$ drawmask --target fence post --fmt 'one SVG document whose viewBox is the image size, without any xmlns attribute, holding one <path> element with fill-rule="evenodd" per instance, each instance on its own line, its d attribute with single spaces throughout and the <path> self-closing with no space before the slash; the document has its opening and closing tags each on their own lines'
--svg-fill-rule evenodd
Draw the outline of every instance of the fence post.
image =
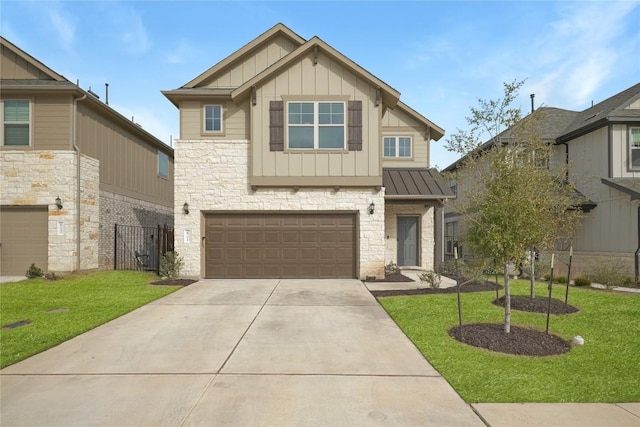
<svg viewBox="0 0 640 427">
<path fill-rule="evenodd" d="M 117 270 L 117 241 L 118 227 L 118 223 L 114 224 L 114 265 L 113 269 L 116 270 Z"/>
</svg>

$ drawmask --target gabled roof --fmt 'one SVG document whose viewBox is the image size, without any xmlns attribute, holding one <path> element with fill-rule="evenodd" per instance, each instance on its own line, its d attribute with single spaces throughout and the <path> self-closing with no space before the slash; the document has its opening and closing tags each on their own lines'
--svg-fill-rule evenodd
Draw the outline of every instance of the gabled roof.
<svg viewBox="0 0 640 427">
<path fill-rule="evenodd" d="M 39 70 L 46 75 L 50 77 L 50 80 L 61 81 L 68 81 L 65 77 L 57 73 L 53 70 L 12 43 L 0 35 L 0 44 L 7 48 L 13 52 L 18 56 Z"/>
<path fill-rule="evenodd" d="M 625 109 L 632 103 L 640 98 L 640 82 L 629 88 L 579 113 L 573 121 L 564 131 L 562 136 L 557 140 L 560 142 L 573 138 L 577 135 L 588 131 L 605 123 L 612 121 L 640 121 L 640 109 Z"/>
<path fill-rule="evenodd" d="M 385 188 L 385 200 L 424 200 L 445 199 L 454 198 L 455 196 L 451 190 L 446 184 L 443 177 L 436 169 L 414 168 L 383 168 L 383 185 Z"/>
<path fill-rule="evenodd" d="M 352 71 L 361 78 L 371 84 L 380 88 L 382 92 L 382 100 L 388 107 L 393 108 L 397 105 L 401 94 L 396 90 L 348 58 L 316 36 L 315 36 L 308 41 L 239 87 L 232 91 L 232 98 L 236 99 L 247 93 L 253 87 L 272 77 L 277 73 L 285 69 L 317 48 L 322 52 Z"/>
<path fill-rule="evenodd" d="M 145 141 L 151 145 L 161 149 L 173 157 L 174 150 L 166 144 L 137 124 L 125 117 L 117 111 L 101 101 L 90 93 L 51 69 L 4 38 L 0 36 L 0 44 L 8 48 L 21 58 L 39 69 L 52 79 L 0 79 L 0 86 L 4 93 L 11 92 L 19 93 L 30 92 L 44 93 L 42 92 L 68 93 L 77 98 L 86 97 L 83 102 L 90 103 L 93 107 L 98 109 L 103 116 L 108 117 L 116 123 L 118 123 L 139 136 Z"/>
<path fill-rule="evenodd" d="M 640 181 L 636 178 L 601 178 L 601 182 L 604 184 L 630 195 L 632 200 L 640 200 Z"/>
<path fill-rule="evenodd" d="M 574 111 L 551 107 L 540 107 L 532 114 L 525 117 L 520 121 L 525 121 L 531 119 L 533 115 L 537 115 L 539 119 L 535 124 L 535 130 L 542 140 L 550 141 L 552 142 L 562 135 L 567 127 L 575 118 L 579 113 Z M 486 151 L 495 145 L 496 141 L 508 141 L 512 131 L 508 129 L 499 134 L 496 138 L 492 138 L 481 145 L 476 149 L 480 152 Z M 454 171 L 468 156 L 467 154 L 444 169 L 444 171 Z"/>
<path fill-rule="evenodd" d="M 440 127 L 432 122 L 410 107 L 401 101 L 398 101 L 396 108 L 406 113 L 413 118 L 422 123 L 430 129 L 429 131 L 431 139 L 437 141 L 443 137 L 446 131 Z"/>
<path fill-rule="evenodd" d="M 194 88 L 215 76 L 217 73 L 243 58 L 247 54 L 258 47 L 265 44 L 274 39 L 280 36 L 284 36 L 290 39 L 295 45 L 300 46 L 306 41 L 280 22 L 273 27 L 262 34 L 233 53 L 204 72 L 194 79 L 182 86 L 182 88 Z"/>
</svg>

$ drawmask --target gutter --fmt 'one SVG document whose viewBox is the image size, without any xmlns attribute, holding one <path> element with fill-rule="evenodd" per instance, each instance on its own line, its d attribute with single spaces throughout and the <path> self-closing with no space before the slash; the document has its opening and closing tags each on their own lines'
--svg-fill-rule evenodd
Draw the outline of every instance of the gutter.
<svg viewBox="0 0 640 427">
<path fill-rule="evenodd" d="M 77 103 L 84 100 L 87 98 L 86 92 L 81 98 L 74 98 L 73 123 L 73 139 L 72 141 L 73 149 L 76 153 L 77 157 L 76 168 L 76 250 L 77 254 L 76 259 L 76 271 L 81 271 L 81 233 L 80 229 L 81 223 L 80 209 L 81 205 L 81 164 L 80 166 L 81 155 L 80 150 L 77 144 Z"/>
</svg>

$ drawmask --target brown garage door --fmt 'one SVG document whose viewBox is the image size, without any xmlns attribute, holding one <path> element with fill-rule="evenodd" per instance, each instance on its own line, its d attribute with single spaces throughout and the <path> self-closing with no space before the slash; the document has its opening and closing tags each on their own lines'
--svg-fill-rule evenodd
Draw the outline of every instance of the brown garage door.
<svg viewBox="0 0 640 427">
<path fill-rule="evenodd" d="M 32 263 L 46 272 L 48 268 L 48 212 L 47 207 L 11 207 L 1 206 L 0 211 L 0 275 L 24 275 Z"/>
<path fill-rule="evenodd" d="M 205 217 L 205 277 L 210 278 L 350 278 L 355 277 L 356 266 L 355 261 L 355 214 L 254 213 L 229 213 L 227 214 L 210 214 Z"/>
</svg>

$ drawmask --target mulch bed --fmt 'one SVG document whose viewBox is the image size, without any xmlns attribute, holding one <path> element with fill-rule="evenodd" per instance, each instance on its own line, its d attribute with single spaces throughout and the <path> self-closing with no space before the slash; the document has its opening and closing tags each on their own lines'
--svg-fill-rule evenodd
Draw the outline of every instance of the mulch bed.
<svg viewBox="0 0 640 427">
<path fill-rule="evenodd" d="M 504 333 L 504 324 L 480 323 L 476 324 L 462 325 L 462 339 L 460 339 L 459 326 L 454 327 L 449 330 L 449 336 L 461 342 L 492 351 L 516 355 L 537 356 L 546 356 L 562 354 L 570 350 L 570 344 L 559 337 L 528 328 L 511 325 L 509 334 Z"/>
<path fill-rule="evenodd" d="M 386 277 L 382 279 L 366 280 L 368 282 L 414 282 L 414 280 L 400 273 L 392 273 L 384 275 Z"/>
<path fill-rule="evenodd" d="M 395 290 L 390 290 L 370 291 L 373 296 L 377 297 L 388 297 L 395 296 L 416 295 L 443 294 L 449 294 L 456 293 L 456 286 L 445 288 L 425 288 L 417 289 Z M 479 282 L 477 281 L 466 283 L 460 286 L 460 293 L 473 292 L 479 292 L 494 291 L 497 289 L 502 289 L 502 286 L 496 284 L 491 282 Z"/>
<path fill-rule="evenodd" d="M 511 308 L 515 310 L 538 313 L 547 313 L 548 305 L 548 298 L 546 297 L 531 298 L 527 296 L 517 296 L 511 295 Z M 579 312 L 579 309 L 573 306 L 564 304 L 564 302 L 557 299 L 551 299 L 550 314 L 567 314 Z M 505 302 L 505 297 L 503 296 L 492 302 L 495 305 L 504 307 Z"/>
<path fill-rule="evenodd" d="M 187 279 L 164 279 L 158 281 L 150 282 L 151 285 L 168 286 L 187 286 L 196 282 L 197 282 L 197 280 Z"/>
</svg>

